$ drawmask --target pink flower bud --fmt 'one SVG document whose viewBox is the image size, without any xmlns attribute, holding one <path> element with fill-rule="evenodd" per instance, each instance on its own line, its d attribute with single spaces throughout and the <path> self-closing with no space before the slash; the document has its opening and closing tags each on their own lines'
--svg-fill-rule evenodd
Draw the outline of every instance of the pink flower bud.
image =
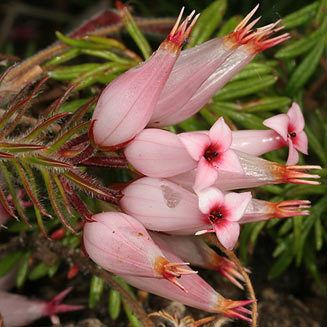
<svg viewBox="0 0 327 327">
<path fill-rule="evenodd" d="M 130 284 L 140 289 L 169 299 L 177 301 L 189 306 L 208 312 L 222 314 L 229 317 L 242 319 L 250 322 L 251 320 L 248 316 L 252 312 L 243 307 L 253 302 L 252 300 L 235 301 L 227 299 L 217 292 L 198 275 L 193 274 L 188 276 L 182 276 L 179 280 L 180 284 L 187 290 L 187 293 L 175 287 L 167 281 L 162 279 L 158 280 L 136 276 L 121 275 Z M 166 257 L 175 262 L 182 262 L 182 260 L 172 251 L 164 246 L 162 250 Z"/>
<path fill-rule="evenodd" d="M 164 278 L 181 287 L 177 280 L 182 274 L 195 274 L 195 272 L 185 268 L 186 263 L 173 263 L 166 259 L 159 247 L 155 244 L 142 224 L 132 217 L 122 213 L 115 212 L 99 213 L 93 216 L 94 221 L 85 223 L 83 237 L 85 250 L 93 261 L 105 269 L 116 274 L 121 274 L 157 278 Z"/>
<path fill-rule="evenodd" d="M 196 167 L 196 162 L 188 153 L 178 136 L 173 133 L 164 130 L 156 129 L 145 129 L 135 137 L 133 141 L 128 144 L 124 151 L 124 153 L 129 163 L 142 174 L 152 177 L 170 177 L 190 170 Z"/>
<path fill-rule="evenodd" d="M 266 185 L 287 183 L 315 185 L 321 184 L 317 181 L 307 180 L 308 179 L 319 179 L 320 175 L 306 173 L 305 171 L 312 169 L 321 169 L 321 166 L 286 166 L 243 153 L 241 152 L 235 151 L 240 161 L 244 173 L 242 174 L 223 171 L 219 171 L 218 176 L 214 185 L 216 187 L 224 191 L 237 189 L 250 188 Z M 173 182 L 187 189 L 191 189 L 194 184 L 196 176 L 196 171 L 194 170 L 175 176 L 168 178 Z"/>
<path fill-rule="evenodd" d="M 284 34 L 274 38 L 269 39 L 270 35 L 282 28 L 275 28 L 279 22 L 255 29 L 255 31 L 250 30 L 257 23 L 259 19 L 249 22 L 258 7 L 257 5 L 244 19 L 236 28 L 233 32 L 221 39 L 211 40 L 194 48 L 182 51 L 181 55 L 177 61 L 161 95 L 150 122 L 150 126 L 166 126 L 178 123 L 188 118 L 200 110 L 213 96 L 220 89 L 254 58 L 256 54 L 266 49 L 282 42 L 289 38 L 289 34 Z M 211 65 L 211 70 L 206 69 L 207 64 Z M 194 92 L 190 98 L 190 91 Z"/>
<path fill-rule="evenodd" d="M 166 248 L 173 252 L 183 260 L 190 262 L 191 265 L 197 266 L 202 268 L 216 271 L 235 285 L 243 290 L 242 284 L 238 281 L 244 281 L 243 276 L 239 273 L 235 264 L 228 259 L 219 255 L 204 242 L 200 237 L 192 236 L 171 235 L 154 232 L 150 232 L 151 237 L 160 248 Z"/>
<path fill-rule="evenodd" d="M 192 21 L 193 13 L 189 16 L 180 24 L 181 17 L 184 10 L 182 10 L 172 30 L 166 39 L 155 53 L 148 60 L 137 67 L 130 70 L 120 76 L 107 86 L 100 96 L 93 115 L 90 131 L 90 135 L 94 142 L 102 149 L 111 149 L 123 146 L 129 141 L 146 126 L 150 119 L 161 92 L 178 57 L 182 45 L 189 34 L 198 17 L 197 15 Z"/>
<path fill-rule="evenodd" d="M 234 173 L 244 173 L 239 159 L 235 152 L 230 149 L 232 142 L 232 132 L 221 116 L 211 128 L 208 133 L 194 132 L 182 133 L 179 136 L 192 158 L 198 162 L 198 163 L 194 185 L 194 190 L 198 191 L 214 184 L 217 179 L 219 171 L 226 171 Z"/>
<path fill-rule="evenodd" d="M 55 314 L 80 310 L 81 310 L 85 307 L 77 305 L 70 305 L 60 304 L 64 297 L 72 290 L 69 288 L 56 295 L 51 301 L 31 300 L 26 297 L 16 294 L 9 293 L 4 291 L 0 291 L 0 311 L 4 320 L 4 326 L 8 327 L 25 326 L 29 325 L 36 320 L 42 317 L 49 316 L 54 323 L 59 321 Z"/>
<path fill-rule="evenodd" d="M 252 222 L 263 221 L 268 220 L 272 218 L 285 218 L 299 216 L 305 216 L 310 215 L 310 212 L 306 209 L 310 208 L 311 201 L 307 200 L 289 200 L 278 202 L 270 202 L 256 199 L 252 199 L 240 221 L 241 224 Z"/>
</svg>

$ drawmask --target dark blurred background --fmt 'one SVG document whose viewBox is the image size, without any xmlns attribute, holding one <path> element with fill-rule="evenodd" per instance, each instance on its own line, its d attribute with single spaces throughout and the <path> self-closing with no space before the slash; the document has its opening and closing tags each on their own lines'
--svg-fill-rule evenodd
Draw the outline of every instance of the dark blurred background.
<svg viewBox="0 0 327 327">
<path fill-rule="evenodd" d="M 12 1 L 0 0 L 0 51 L 24 58 L 29 56 L 37 50 L 41 49 L 55 41 L 54 31 L 58 30 L 64 33 L 71 31 L 83 21 L 96 13 L 102 9 L 115 6 L 115 1 L 105 0 L 50 0 L 46 1 L 38 0 L 20 1 L 12 0 Z M 182 6 L 185 6 L 187 11 L 194 9 L 199 12 L 212 2 L 209 0 L 195 0 L 175 1 L 157 0 L 153 1 L 149 0 L 145 0 L 139 1 L 135 0 L 126 2 L 132 7 L 134 15 L 148 17 L 175 17 Z M 262 16 L 261 24 L 273 21 L 294 11 L 312 2 L 307 0 L 280 0 L 276 1 L 262 0 L 257 14 Z M 250 11 L 258 2 L 257 0 L 230 0 L 228 6 L 226 16 L 229 17 L 236 14 L 242 15 Z"/>
</svg>

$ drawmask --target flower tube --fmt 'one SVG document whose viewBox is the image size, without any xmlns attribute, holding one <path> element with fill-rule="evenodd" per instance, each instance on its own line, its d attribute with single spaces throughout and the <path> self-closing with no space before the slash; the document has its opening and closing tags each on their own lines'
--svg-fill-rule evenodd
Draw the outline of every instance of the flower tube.
<svg viewBox="0 0 327 327">
<path fill-rule="evenodd" d="M 289 200 L 278 202 L 272 202 L 255 199 L 252 199 L 245 211 L 244 215 L 239 221 L 241 224 L 268 220 L 272 218 L 285 218 L 299 216 L 307 216 L 311 213 L 306 209 L 309 209 L 311 202 L 308 200 Z"/>
<path fill-rule="evenodd" d="M 121 75 L 106 87 L 99 99 L 93 114 L 92 121 L 89 133 L 92 140 L 98 147 L 104 150 L 110 150 L 121 147 L 129 141 L 146 126 L 150 119 L 161 92 L 177 59 L 181 48 L 197 19 L 198 15 L 193 19 L 194 11 L 180 24 L 181 18 L 183 13 L 182 9 L 175 25 L 166 39 L 160 46 L 158 50 L 145 62 Z"/>
<path fill-rule="evenodd" d="M 216 271 L 235 285 L 243 290 L 243 287 L 240 281 L 244 282 L 243 276 L 239 273 L 235 264 L 228 259 L 219 255 L 203 241 L 200 237 L 196 236 L 170 235 L 156 232 L 150 232 L 151 237 L 160 248 L 168 248 L 183 260 L 190 262 L 191 265 L 197 266 L 202 268 Z"/>
<path fill-rule="evenodd" d="M 94 221 L 86 223 L 84 227 L 83 238 L 85 250 L 92 260 L 105 269 L 114 273 L 157 278 L 164 278 L 180 287 L 182 287 L 177 280 L 182 274 L 196 274 L 196 272 L 185 268 L 186 263 L 174 263 L 167 260 L 161 251 L 152 240 L 148 233 L 141 223 L 132 217 L 122 213 L 114 212 L 106 212 L 92 216 Z"/>
<path fill-rule="evenodd" d="M 313 169 L 321 169 L 321 166 L 309 165 L 304 165 L 288 166 L 280 164 L 249 155 L 243 152 L 235 151 L 240 161 L 244 173 L 242 174 L 223 171 L 219 171 L 216 181 L 213 185 L 223 191 L 250 188 L 266 185 L 290 183 L 297 184 L 317 185 L 321 183 L 312 179 L 320 179 L 319 175 L 307 173 L 306 171 Z M 196 179 L 196 171 L 194 170 L 175 176 L 171 177 L 168 179 L 187 189 L 192 189 Z"/>
<path fill-rule="evenodd" d="M 231 147 L 232 148 L 249 154 L 258 156 L 271 151 L 287 146 L 289 147 L 289 156 L 286 164 L 297 164 L 299 158 L 298 155 L 298 151 L 308 155 L 308 142 L 306 134 L 303 130 L 304 128 L 304 119 L 302 113 L 298 104 L 294 102 L 286 114 L 280 114 L 265 120 L 263 124 L 268 127 L 272 128 L 272 130 L 255 130 L 233 131 L 233 139 Z"/>
<path fill-rule="evenodd" d="M 258 7 L 257 5 L 235 29 L 232 33 L 226 36 L 222 39 L 211 40 L 192 49 L 184 50 L 177 61 L 157 104 L 149 125 L 155 127 L 166 126 L 178 123 L 188 118 L 200 110 L 213 96 L 220 89 L 229 81 L 259 53 L 288 39 L 289 35 L 286 33 L 273 38 L 268 38 L 274 33 L 282 28 L 275 28 L 279 21 L 257 29 L 253 32 L 251 29 L 259 19 L 257 19 L 248 24 Z M 194 71 L 199 70 L 206 64 L 208 60 L 215 58 L 224 58 L 223 64 L 216 59 L 216 65 L 211 65 L 215 69 L 205 80 L 201 79 L 201 85 L 198 75 L 205 76 L 199 72 L 195 75 Z M 181 81 L 184 88 L 180 90 L 175 86 Z M 194 92 L 190 98 L 188 94 L 190 90 Z M 182 70 L 184 81 L 180 76 Z M 226 48 L 229 52 L 226 55 Z M 195 85 L 197 90 L 194 93 Z"/>
<path fill-rule="evenodd" d="M 62 301 L 71 290 L 71 288 L 68 288 L 60 293 L 51 300 L 50 301 L 34 300 L 29 299 L 21 295 L 6 292 L 0 290 L 0 311 L 4 322 L 4 326 L 9 327 L 27 326 L 36 320 L 44 317 L 49 316 L 54 324 L 58 324 L 58 318 L 55 316 L 59 313 L 69 312 L 81 310 L 85 307 L 78 305 L 71 305 L 61 304 Z"/>
<path fill-rule="evenodd" d="M 252 312 L 244 307 L 254 301 L 250 300 L 245 300 L 235 301 L 225 298 L 217 292 L 197 274 L 193 274 L 188 276 L 182 276 L 179 280 L 180 284 L 187 290 L 187 293 L 175 287 L 167 281 L 162 279 L 156 280 L 152 278 L 147 278 L 136 276 L 121 275 L 128 283 L 137 288 L 184 304 L 207 312 L 223 314 L 228 317 L 242 319 L 249 322 L 252 320 L 248 317 Z M 162 250 L 169 259 L 176 262 L 183 262 L 180 258 L 167 248 L 163 246 Z"/>
<path fill-rule="evenodd" d="M 155 177 L 170 177 L 194 169 L 197 165 L 196 161 L 191 157 L 177 135 L 168 131 L 157 129 L 145 129 L 134 138 L 127 146 L 124 151 L 127 160 L 135 169 L 146 176 Z"/>
</svg>

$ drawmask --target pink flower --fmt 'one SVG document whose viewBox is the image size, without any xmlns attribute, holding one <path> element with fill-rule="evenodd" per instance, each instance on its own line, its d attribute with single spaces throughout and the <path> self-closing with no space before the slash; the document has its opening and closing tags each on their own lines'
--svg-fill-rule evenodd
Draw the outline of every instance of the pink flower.
<svg viewBox="0 0 327 327">
<path fill-rule="evenodd" d="M 255 199 L 252 199 L 240 221 L 241 224 L 268 220 L 274 218 L 285 218 L 299 216 L 307 216 L 311 213 L 305 209 L 309 209 L 311 202 L 308 200 L 289 200 L 278 202 L 272 202 Z"/>
<path fill-rule="evenodd" d="M 177 280 L 182 274 L 195 274 L 195 272 L 185 268 L 186 263 L 173 263 L 166 259 L 162 252 L 152 240 L 147 231 L 137 220 L 125 214 L 117 212 L 105 212 L 93 216 L 94 221 L 85 223 L 83 237 L 85 250 L 93 261 L 105 269 L 116 274 L 122 274 L 158 278 L 164 278 L 178 286 L 181 287 Z"/>
<path fill-rule="evenodd" d="M 218 239 L 224 247 L 231 249 L 235 246 L 240 232 L 240 227 L 239 222 L 251 200 L 252 197 L 250 192 L 238 193 L 229 193 L 225 195 L 219 190 L 215 188 L 208 188 L 199 192 L 199 207 L 202 213 L 205 214 L 208 220 L 212 225 L 212 229 L 205 230 L 197 233 L 197 234 L 201 234 L 204 232 L 215 232 Z"/>
<path fill-rule="evenodd" d="M 168 131 L 157 129 L 145 129 L 134 138 L 127 146 L 124 151 L 124 153 L 129 163 L 138 171 L 146 176 L 155 177 L 170 177 L 190 170 L 196 167 L 196 161 L 192 159 L 177 135 Z"/>
<path fill-rule="evenodd" d="M 298 104 L 294 102 L 291 107 L 286 114 L 280 114 L 265 120 L 263 123 L 266 126 L 272 129 L 278 133 L 289 147 L 289 153 L 287 161 L 287 165 L 293 165 L 297 163 L 299 159 L 298 151 L 308 155 L 308 141 L 304 128 L 305 122 L 300 108 Z"/>
<path fill-rule="evenodd" d="M 4 326 L 27 326 L 36 320 L 49 315 L 53 324 L 59 325 L 59 320 L 56 314 L 81 310 L 85 307 L 78 305 L 66 305 L 61 303 L 64 298 L 72 289 L 68 288 L 60 293 L 51 300 L 47 302 L 45 301 L 35 300 L 29 299 L 21 295 L 0 291 L 0 309 L 4 322 Z"/>
<path fill-rule="evenodd" d="M 165 41 L 161 44 L 158 50 L 145 62 L 121 75 L 106 87 L 102 93 L 95 108 L 89 134 L 94 143 L 99 147 L 105 150 L 115 149 L 123 146 L 128 142 L 147 125 L 150 119 L 161 92 L 178 57 L 182 45 L 189 34 L 198 17 L 197 15 L 192 21 L 193 12 L 180 24 L 183 8 L 175 25 Z"/>
<path fill-rule="evenodd" d="M 194 236 L 171 235 L 155 232 L 150 232 L 151 237 L 160 248 L 164 249 L 168 249 L 174 253 L 183 260 L 187 261 L 193 266 L 197 266 L 206 269 L 214 270 L 216 271 L 235 285 L 243 290 L 242 284 L 238 281 L 244 281 L 243 276 L 239 273 L 235 264 L 228 259 L 219 255 L 203 241 L 200 237 Z"/>
<path fill-rule="evenodd" d="M 256 54 L 268 48 L 278 44 L 286 40 L 290 35 L 284 34 L 270 39 L 271 34 L 281 29 L 275 27 L 279 22 L 255 29 L 254 32 L 252 29 L 259 19 L 256 19 L 249 23 L 250 20 L 256 11 L 258 7 L 257 5 L 232 32 L 224 37 L 210 40 L 193 48 L 182 51 L 161 94 L 150 121 L 149 125 L 153 127 L 167 126 L 178 123 L 188 118 L 197 112 L 229 81 L 254 58 Z"/>
<path fill-rule="evenodd" d="M 208 134 L 200 132 L 193 132 L 183 133 L 179 135 L 180 138 L 192 158 L 198 162 L 195 181 L 194 188 L 197 191 L 210 186 L 214 184 L 218 176 L 218 171 L 226 171 L 236 173 L 243 173 L 243 170 L 237 155 L 230 147 L 232 142 L 232 133 L 223 118 L 219 118 L 215 124 L 211 128 Z"/>
</svg>

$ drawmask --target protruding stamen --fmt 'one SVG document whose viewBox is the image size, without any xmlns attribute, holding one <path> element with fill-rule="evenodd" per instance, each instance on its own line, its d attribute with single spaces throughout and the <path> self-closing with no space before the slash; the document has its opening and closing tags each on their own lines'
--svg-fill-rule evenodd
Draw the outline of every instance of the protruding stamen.
<svg viewBox="0 0 327 327">
<path fill-rule="evenodd" d="M 213 233 L 215 232 L 214 229 L 204 229 L 206 230 L 201 230 L 196 232 L 195 235 L 197 236 L 202 235 L 208 233 Z"/>
<path fill-rule="evenodd" d="M 249 317 L 252 313 L 252 312 L 244 307 L 247 305 L 251 304 L 256 301 L 254 300 L 250 300 L 234 301 L 227 299 L 225 299 L 219 303 L 219 308 L 224 315 L 232 318 L 236 318 L 250 322 L 253 320 Z"/>
<path fill-rule="evenodd" d="M 298 216 L 306 216 L 311 214 L 308 210 L 302 210 L 305 209 L 311 208 L 310 207 L 311 202 L 308 200 L 286 200 L 288 201 L 283 201 L 275 204 L 275 211 L 274 215 L 278 218 L 284 218 Z"/>
<path fill-rule="evenodd" d="M 175 51 L 179 50 L 180 48 L 188 37 L 190 33 L 200 14 L 199 14 L 194 17 L 195 11 L 193 10 L 191 14 L 187 16 L 185 20 L 181 23 L 181 19 L 184 11 L 184 6 L 181 10 L 176 22 L 168 36 L 165 43 L 164 41 L 162 45 L 162 46 L 167 47 L 168 43 L 169 44 L 171 48 Z M 171 47 L 172 44 L 175 45 Z"/>
<path fill-rule="evenodd" d="M 239 31 L 245 28 L 250 19 L 251 19 L 259 7 L 259 4 L 257 4 L 253 10 L 238 24 L 234 31 L 235 32 Z"/>
</svg>

